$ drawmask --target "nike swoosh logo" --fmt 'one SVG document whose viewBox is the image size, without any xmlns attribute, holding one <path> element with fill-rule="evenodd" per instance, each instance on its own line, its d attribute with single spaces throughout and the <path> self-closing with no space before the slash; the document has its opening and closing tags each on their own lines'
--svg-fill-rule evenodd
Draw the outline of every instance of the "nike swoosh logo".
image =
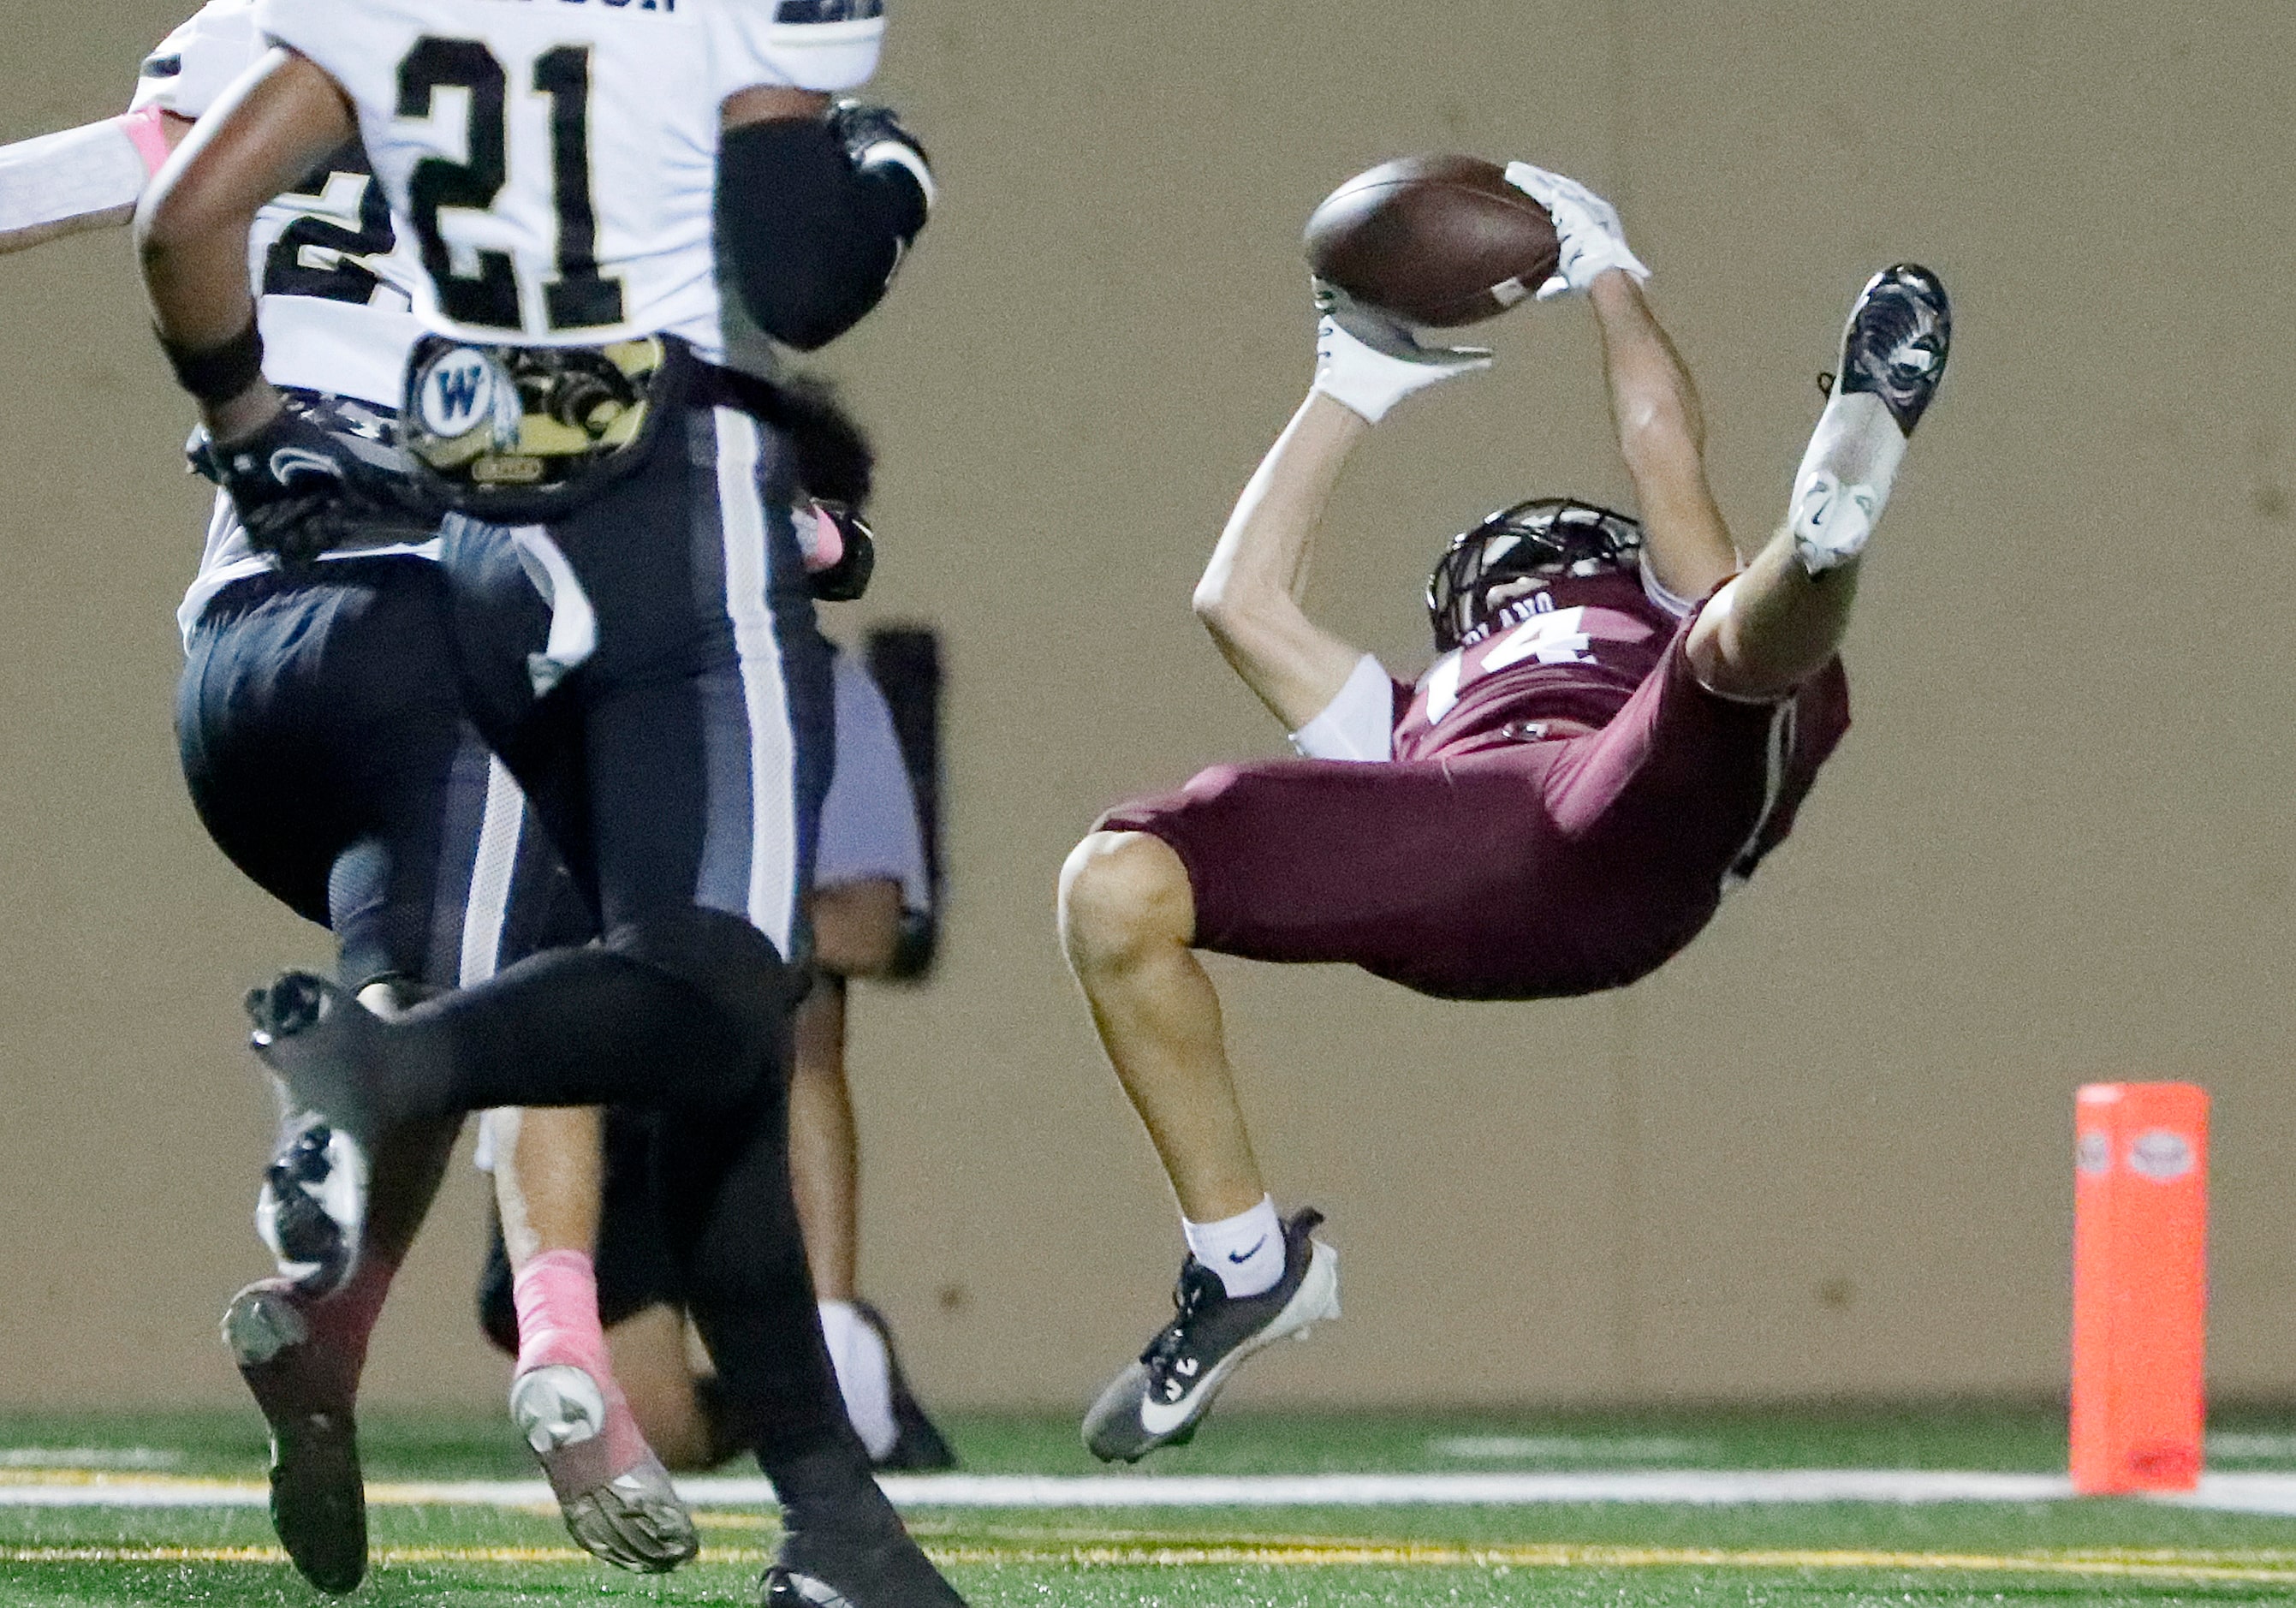
<svg viewBox="0 0 2296 1608">
<path fill-rule="evenodd" d="M 1227 1254 L 1227 1259 L 1234 1265 L 1241 1266 L 1249 1261 L 1267 1243 L 1267 1236 L 1264 1236 L 1252 1246 L 1241 1253 L 1232 1251 Z"/>
<path fill-rule="evenodd" d="M 1204 1382 L 1200 1382 L 1176 1401 L 1167 1404 L 1144 1399 L 1138 1411 L 1143 1428 L 1152 1434 L 1165 1434 L 1180 1426 L 1188 1419 L 1204 1389 Z"/>
</svg>

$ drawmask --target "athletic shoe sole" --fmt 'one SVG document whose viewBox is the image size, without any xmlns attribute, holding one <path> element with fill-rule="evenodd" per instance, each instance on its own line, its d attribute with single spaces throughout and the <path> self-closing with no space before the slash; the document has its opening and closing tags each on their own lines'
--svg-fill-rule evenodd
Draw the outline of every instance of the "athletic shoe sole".
<svg viewBox="0 0 2296 1608">
<path fill-rule="evenodd" d="M 676 1570 L 700 1552 L 699 1532 L 660 1464 L 652 1456 L 618 1476 L 610 1473 L 604 1432 L 607 1409 L 602 1391 L 587 1372 L 570 1365 L 556 1365 L 522 1373 L 514 1380 L 510 1399 L 511 1415 L 548 1476 L 570 1534 L 589 1553 L 608 1563 L 634 1572 L 661 1573 Z"/>
<path fill-rule="evenodd" d="M 1890 412 L 1903 436 L 1909 439 L 1943 381 L 1950 353 L 1952 323 L 1950 300 L 1939 276 L 1919 265 L 1901 262 L 1874 275 L 1862 289 L 1843 330 L 1838 390 L 1874 394 Z"/>
<path fill-rule="evenodd" d="M 316 1119 L 307 1119 L 274 1156 L 259 1192 L 255 1220 L 258 1235 L 272 1252 L 281 1275 L 314 1296 L 331 1292 L 346 1283 L 356 1265 L 362 1237 L 369 1174 L 365 1153 L 348 1136 Z"/>
<path fill-rule="evenodd" d="M 365 1576 L 367 1560 L 367 1527 L 354 1418 L 348 1403 L 321 1402 L 308 1382 L 299 1376 L 311 1333 L 302 1315 L 282 1290 L 257 1284 L 234 1296 L 223 1318 L 222 1336 L 271 1428 L 270 1516 L 282 1545 L 302 1576 L 319 1590 L 339 1596 L 355 1590 Z"/>
<path fill-rule="evenodd" d="M 251 1023 L 250 1046 L 286 1087 L 299 1125 L 271 1162 L 258 1210 L 258 1231 L 275 1253 L 282 1273 L 312 1294 L 324 1294 L 348 1282 L 361 1253 L 371 1172 L 362 1120 L 367 1111 L 360 1094 L 358 1029 L 374 1024 L 363 1007 L 334 986 L 308 973 L 290 972 L 247 996 L 244 1005 Z"/>
<path fill-rule="evenodd" d="M 1103 1461 L 1132 1463 L 1164 1446 L 1187 1444 L 1231 1374 L 1249 1358 L 1285 1337 L 1307 1339 L 1314 1325 L 1340 1317 L 1338 1252 L 1321 1241 L 1311 1241 L 1310 1263 L 1292 1297 L 1266 1326 L 1236 1347 L 1210 1369 L 1195 1389 L 1173 1406 L 1174 1419 L 1152 1426 L 1148 1423 L 1147 1368 L 1135 1361 L 1107 1387 L 1086 1416 L 1083 1432 L 1086 1448 Z"/>
</svg>

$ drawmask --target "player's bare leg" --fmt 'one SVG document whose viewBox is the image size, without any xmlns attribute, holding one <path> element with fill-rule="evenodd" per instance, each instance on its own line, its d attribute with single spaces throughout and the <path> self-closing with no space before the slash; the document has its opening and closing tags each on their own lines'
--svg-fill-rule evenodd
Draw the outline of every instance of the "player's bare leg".
<svg viewBox="0 0 2296 1608">
<path fill-rule="evenodd" d="M 666 1467 L 675 1473 L 709 1471 L 738 1453 L 742 1443 L 718 1418 L 719 1404 L 709 1399 L 709 1376 L 697 1372 L 688 1323 L 682 1308 L 657 1302 L 610 1326 L 604 1333 L 616 1375 L 646 1440 Z"/>
<path fill-rule="evenodd" d="M 1062 939 L 1111 1062 L 1161 1158 L 1181 1207 L 1191 1249 L 1175 1292 L 1176 1317 L 1103 1391 L 1084 1421 L 1086 1446 L 1103 1460 L 1134 1461 L 1157 1447 L 1187 1440 L 1234 1368 L 1256 1350 L 1338 1314 L 1337 1255 L 1309 1235 L 1322 1217 L 1311 1210 L 1280 1221 L 1254 1157 L 1228 1062 L 1218 993 L 1192 949 L 1195 906 L 1185 867 L 1170 847 L 1145 833 L 1094 833 L 1071 854 L 1062 874 L 1060 905 Z"/>
<path fill-rule="evenodd" d="M 1063 871 L 1060 899 L 1061 929 L 1070 964 L 1086 994 L 1100 1038 L 1125 1091 L 1150 1134 L 1185 1219 L 1205 1224 L 1248 1211 L 1267 1195 L 1237 1095 L 1216 989 L 1192 949 L 1195 907 L 1185 868 L 1171 848 L 1149 833 L 1102 832 L 1091 834 L 1072 852 Z"/>
<path fill-rule="evenodd" d="M 955 1468 L 956 1455 L 914 1395 L 883 1315 L 858 1294 L 860 1146 L 846 1065 L 848 978 L 878 975 L 892 964 L 904 910 L 902 885 L 891 877 L 873 876 L 816 886 L 808 902 L 816 939 L 814 984 L 793 1020 L 793 1065 L 789 1118 L 791 1181 L 822 1323 L 849 1418 L 877 1468 L 906 1471 Z"/>
<path fill-rule="evenodd" d="M 857 1294 L 858 1251 L 858 1136 L 849 1087 L 844 1077 L 845 991 L 841 979 L 819 975 L 793 1021 L 794 1059 L 790 1115 L 792 1185 L 816 1296 L 822 1302 L 851 1302 Z"/>
<path fill-rule="evenodd" d="M 372 1195 L 364 1210 L 364 1252 L 341 1283 L 299 1283 L 287 1272 L 251 1284 L 232 1298 L 221 1323 L 222 1338 L 271 1430 L 270 1511 L 275 1532 L 299 1572 L 320 1590 L 340 1594 L 355 1589 L 365 1573 L 367 1536 L 355 1412 L 358 1384 L 371 1335 L 397 1270 L 414 1241 L 443 1178 L 461 1123 L 453 1119 L 400 1127 L 374 1147 Z M 291 1267 L 278 1232 L 282 1200 L 292 1210 L 311 1204 L 299 1191 L 282 1195 L 276 1178 L 267 1181 L 259 1219 L 268 1224 L 274 1250 Z M 405 1003 L 394 984 L 373 984 L 360 997 L 366 1008 L 387 1015 Z"/>
<path fill-rule="evenodd" d="M 1727 696 L 1772 699 L 1793 689 L 1832 659 L 1846 634 L 1861 556 L 1884 508 L 1910 436 L 1942 378 L 1950 348 L 1950 311 L 1942 284 L 1925 269 L 1902 264 L 1874 276 L 1862 291 L 1845 330 L 1840 375 L 1798 472 L 1787 523 L 1747 568 L 1716 596 L 1693 630 L 1686 649 L 1702 683 Z"/>
<path fill-rule="evenodd" d="M 513 1420 L 549 1478 L 570 1535 L 594 1555 L 621 1568 L 647 1573 L 672 1570 L 699 1551 L 699 1534 L 623 1393 L 600 1321 L 594 1262 L 603 1175 L 603 1116 L 595 1107 L 515 1110 L 497 1113 L 495 1183 L 518 1319 L 520 1352 L 509 1399 Z"/>
</svg>

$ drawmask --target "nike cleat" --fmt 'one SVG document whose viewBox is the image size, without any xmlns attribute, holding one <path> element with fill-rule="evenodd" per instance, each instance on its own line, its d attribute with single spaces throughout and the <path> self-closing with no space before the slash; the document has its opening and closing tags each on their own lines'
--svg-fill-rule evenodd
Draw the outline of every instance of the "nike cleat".
<svg viewBox="0 0 2296 1608">
<path fill-rule="evenodd" d="M 257 1212 L 258 1231 L 278 1259 L 281 1273 L 313 1295 L 324 1294 L 348 1281 L 359 1259 L 371 1173 L 369 1158 L 381 1123 L 372 1109 L 371 1095 L 388 1075 L 382 1022 L 345 991 L 311 974 L 291 972 L 246 997 L 252 1048 L 281 1079 L 291 1116 L 287 1134 L 267 1170 Z"/>
<path fill-rule="evenodd" d="M 873 1462 L 878 1470 L 902 1472 L 939 1472 L 957 1467 L 957 1456 L 922 1407 L 905 1376 L 889 1327 L 882 1314 L 868 1302 L 857 1300 L 852 1303 L 862 1322 L 874 1331 L 885 1351 L 897 1439 L 883 1456 Z"/>
<path fill-rule="evenodd" d="M 254 1218 L 258 1236 L 273 1253 L 282 1276 L 315 1298 L 343 1286 L 357 1260 L 369 1180 L 365 1153 L 348 1136 L 308 1113 L 291 1124 L 288 1136 L 266 1169 Z"/>
<path fill-rule="evenodd" d="M 568 1530 L 583 1548 L 607 1563 L 636 1572 L 660 1573 L 674 1570 L 698 1555 L 701 1541 L 690 1511 L 676 1492 L 664 1468 L 650 1450 L 633 1464 L 616 1473 L 607 1431 L 608 1407 L 603 1391 L 589 1372 L 570 1364 L 554 1364 L 519 1374 L 509 1396 L 512 1417 L 540 1463 L 560 1505 Z"/>
<path fill-rule="evenodd" d="M 1951 316 L 1949 301 L 1941 282 L 1930 270 L 1914 264 L 1898 264 L 1875 275 L 1862 290 L 1846 324 L 1836 394 L 1866 392 L 1879 397 L 1904 436 L 1909 437 L 1932 398 L 1945 372 L 1950 347 Z"/>
<path fill-rule="evenodd" d="M 339 1595 L 351 1592 L 364 1578 L 367 1559 L 367 1529 L 354 1416 L 357 1365 L 314 1333 L 302 1309 L 306 1295 L 284 1281 L 266 1280 L 250 1285 L 232 1300 L 222 1320 L 222 1337 L 271 1429 L 270 1515 L 280 1542 L 299 1571 L 318 1590 Z"/>
<path fill-rule="evenodd" d="M 773 1564 L 767 1569 L 760 1583 L 760 1608 L 965 1608 L 964 1599 L 939 1573 L 896 1519 L 853 1532 L 822 1526 L 786 1529 Z"/>
<path fill-rule="evenodd" d="M 1134 1363 L 1106 1386 L 1083 1422 L 1084 1444 L 1100 1460 L 1132 1462 L 1164 1445 L 1186 1443 L 1234 1369 L 1251 1355 L 1285 1336 L 1304 1337 L 1315 1323 L 1340 1316 L 1337 1252 L 1310 1235 L 1324 1219 L 1319 1212 L 1304 1209 L 1284 1225 L 1286 1261 L 1283 1276 L 1273 1289 L 1254 1297 L 1229 1298 L 1216 1270 L 1190 1257 L 1185 1261 L 1175 1292 L 1176 1316 Z"/>
</svg>

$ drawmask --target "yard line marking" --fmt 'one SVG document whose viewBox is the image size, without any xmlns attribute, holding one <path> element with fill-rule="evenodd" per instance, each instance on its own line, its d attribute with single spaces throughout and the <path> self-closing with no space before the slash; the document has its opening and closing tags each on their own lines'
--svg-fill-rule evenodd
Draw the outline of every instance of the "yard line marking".
<svg viewBox="0 0 2296 1608">
<path fill-rule="evenodd" d="M 1630 1436 L 1554 1435 L 1471 1435 L 1432 1438 L 1426 1443 L 1429 1455 L 1447 1460 L 1664 1464 L 1720 1457 L 1724 1449 L 1718 1441 L 1669 1436 Z"/>
<path fill-rule="evenodd" d="M 140 1447 L 120 1448 L 68 1448 L 14 1447 L 0 1448 L 0 1469 L 162 1471 L 180 1466 L 185 1458 L 182 1451 Z"/>
<path fill-rule="evenodd" d="M 289 1561 L 284 1550 L 276 1546 L 69 1546 L 0 1547 L 0 1564 L 174 1564 L 193 1563 L 285 1565 Z M 517 1565 L 589 1563 L 592 1555 L 570 1546 L 432 1546 L 375 1547 L 372 1561 L 381 1566 L 456 1563 Z M 710 1561 L 730 1564 L 758 1565 L 770 1560 L 766 1549 L 752 1547 L 712 1547 Z"/>
<path fill-rule="evenodd" d="M 1025 1565 L 1106 1568 L 1312 1567 L 1614 1569 L 1720 1568 L 1755 1571 L 1842 1571 L 2030 1575 L 2296 1586 L 2296 1569 L 2205 1561 L 2221 1555 L 2117 1556 L 2047 1554 L 2009 1555 L 1912 1553 L 1871 1550 L 1671 1548 L 1539 1544 L 1473 1546 L 1363 1543 L 1280 1545 L 1201 1543 L 1173 1546 L 1082 1546 L 1061 1547 L 928 1546 L 927 1554 L 939 1565 Z M 56 1546 L 0 1547 L 0 1564 L 177 1565 L 195 1563 L 283 1566 L 287 1555 L 276 1546 Z M 496 1565 L 587 1564 L 588 1555 L 571 1547 L 434 1546 L 378 1548 L 379 1565 L 491 1564 Z M 711 1547 L 703 1561 L 732 1566 L 756 1566 L 771 1558 L 766 1548 Z"/>
<path fill-rule="evenodd" d="M 2058 1502 L 2075 1499 L 2069 1479 L 2058 1474 L 1908 1470 L 1649 1471 L 1280 1475 L 925 1475 L 888 1476 L 880 1482 L 894 1503 L 909 1509 L 1078 1510 L 1599 1504 L 1716 1505 Z M 77 1507 L 143 1509 L 261 1507 L 268 1491 L 259 1481 L 70 1470 L 39 1473 L 0 1469 L 0 1507 Z M 544 1481 L 373 1483 L 367 1499 L 374 1505 L 466 1505 L 551 1514 L 557 1509 Z M 2296 1516 L 2296 1473 L 2257 1472 L 2209 1474 L 2194 1492 L 2149 1496 L 2144 1499 L 2194 1509 Z M 680 1493 L 698 1506 L 773 1511 L 772 1488 L 761 1478 L 705 1477 L 677 1481 Z"/>
</svg>

